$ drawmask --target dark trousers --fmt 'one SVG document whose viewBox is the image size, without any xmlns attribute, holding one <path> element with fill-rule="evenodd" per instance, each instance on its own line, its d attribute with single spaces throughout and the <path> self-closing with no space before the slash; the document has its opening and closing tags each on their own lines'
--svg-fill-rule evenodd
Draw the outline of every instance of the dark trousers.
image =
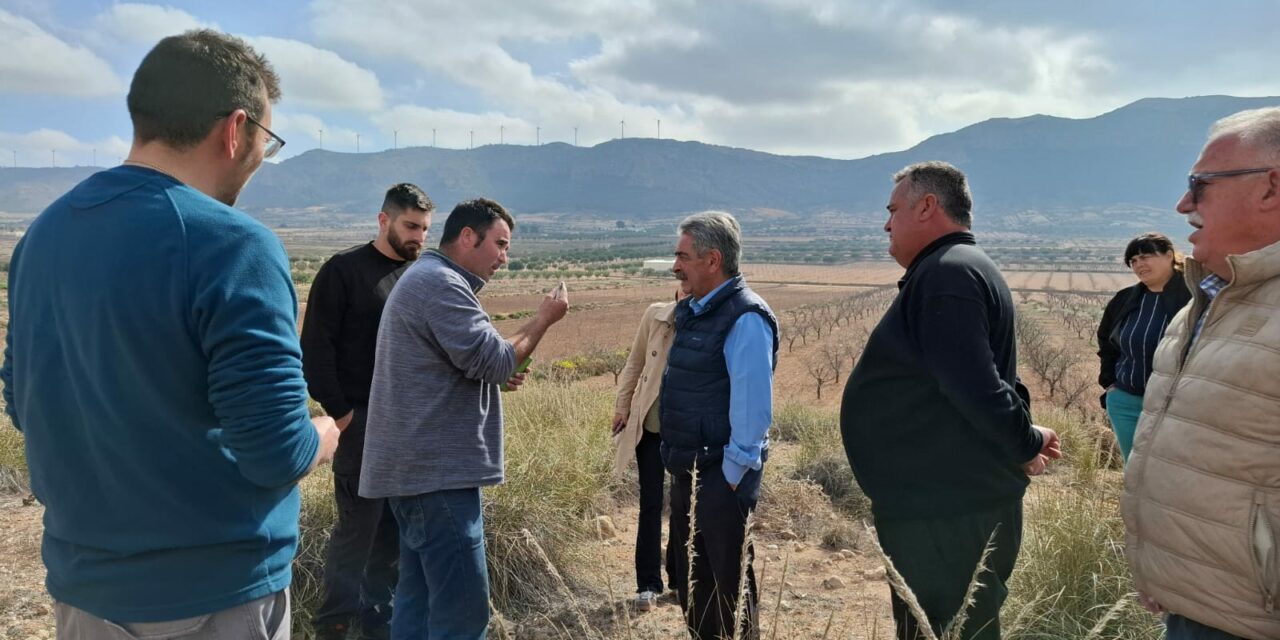
<svg viewBox="0 0 1280 640">
<path fill-rule="evenodd" d="M 1007 582 L 1014 568 L 1021 544 L 1022 522 L 1022 503 L 1018 500 L 993 509 L 951 517 L 876 522 L 877 533 L 881 546 L 918 600 L 935 634 L 939 635 L 961 608 L 965 594 L 982 553 L 991 535 L 995 530 L 994 549 L 987 559 L 987 568 L 978 579 L 982 585 L 977 591 L 961 635 L 964 640 L 998 640 L 1000 636 L 999 612 L 1008 594 Z M 918 622 L 897 593 L 892 592 L 892 610 L 899 640 L 921 640 L 926 636 L 918 630 Z"/>
<path fill-rule="evenodd" d="M 729 486 L 719 466 L 715 464 L 699 471 L 696 506 L 692 525 L 697 531 L 691 538 L 695 555 L 691 572 L 687 563 L 691 525 L 689 513 L 693 488 L 690 472 L 673 473 L 667 562 L 668 576 L 684 612 L 687 625 L 694 640 L 718 640 L 735 637 L 734 631 L 739 592 L 745 591 L 744 615 L 742 639 L 758 640 L 757 586 L 752 566 L 754 555 L 753 548 L 747 547 L 746 589 L 740 589 L 740 577 L 746 519 L 759 500 L 761 471 L 749 470 L 742 479 L 736 491 Z M 691 575 L 693 584 L 687 584 L 686 577 Z"/>
<path fill-rule="evenodd" d="M 335 473 L 334 479 L 338 516 L 329 541 L 323 573 L 324 599 L 313 616 L 312 623 L 317 629 L 332 629 L 340 625 L 348 628 L 357 621 L 366 635 L 375 637 L 386 633 L 390 621 L 393 591 L 398 579 L 399 537 L 397 523 L 386 500 L 361 498 L 358 494 L 359 475 Z"/>
<path fill-rule="evenodd" d="M 665 477 L 665 471 L 660 454 L 661 439 L 657 433 L 645 431 L 636 447 L 635 453 L 639 475 L 639 499 L 640 505 L 636 537 L 635 562 L 637 582 L 637 592 L 650 591 L 660 595 L 663 591 L 661 535 Z"/>
<path fill-rule="evenodd" d="M 1233 635 L 1219 629 L 1205 625 L 1185 617 L 1174 614 L 1169 614 L 1166 619 L 1166 640 L 1246 640 L 1239 636 Z"/>
</svg>

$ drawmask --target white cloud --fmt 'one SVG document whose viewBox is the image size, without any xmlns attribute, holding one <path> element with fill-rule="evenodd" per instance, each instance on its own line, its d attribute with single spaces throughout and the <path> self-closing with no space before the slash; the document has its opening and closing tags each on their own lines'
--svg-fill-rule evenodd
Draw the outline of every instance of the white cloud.
<svg viewBox="0 0 1280 640">
<path fill-rule="evenodd" d="M 81 141 L 63 131 L 50 129 L 40 129 L 23 133 L 0 131 L 0 165 L 11 166 L 15 159 L 19 167 L 49 167 L 55 160 L 58 166 L 88 166 L 93 164 L 96 156 L 97 166 L 114 166 L 127 156 L 130 148 L 129 142 L 117 136 L 111 136 L 95 141 Z"/>
<path fill-rule="evenodd" d="M 28 19 L 0 10 L 0 93 L 78 97 L 96 97 L 122 94 L 125 85 L 107 63 L 86 48 L 67 43 L 50 34 Z"/>
<path fill-rule="evenodd" d="M 95 19 L 95 38 L 105 46 L 114 43 L 142 44 L 151 45 L 166 37 L 179 34 L 192 29 L 209 28 L 217 28 L 217 24 L 207 23 L 182 10 L 166 6 L 132 3 L 122 3 L 114 5 Z"/>
<path fill-rule="evenodd" d="M 333 51 L 322 49 L 300 41 L 270 37 L 245 37 L 246 41 L 269 60 L 281 78 L 283 100 L 288 104 L 310 109 L 345 109 L 363 111 L 375 111 L 384 106 L 384 93 L 375 73 L 345 59 Z"/>
<path fill-rule="evenodd" d="M 994 116 L 1021 116 L 1041 111 L 1062 115 L 1092 114 L 1115 70 L 1095 36 L 1044 25 L 1006 25 L 908 2 L 884 4 L 857 0 L 746 0 L 737 3 L 658 0 L 636 3 L 589 2 L 509 3 L 498 0 L 459 3 L 443 0 L 383 1 L 355 6 L 336 0 L 318 0 L 312 4 L 312 28 L 322 40 L 344 50 L 351 48 L 381 59 L 410 62 L 480 95 L 486 122 L 507 119 L 524 123 L 579 124 L 606 137 L 616 137 L 617 122 L 652 123 L 661 118 L 666 135 L 786 153 L 819 153 L 848 158 L 911 145 L 924 137 Z M 563 72 L 540 70 L 510 54 L 512 42 L 543 42 L 586 37 L 596 38 L 600 48 L 568 63 Z M 422 39 L 367 37 L 371 33 L 392 33 L 400 24 L 418 24 Z M 434 120 L 466 120 L 466 115 L 428 110 Z"/>
</svg>

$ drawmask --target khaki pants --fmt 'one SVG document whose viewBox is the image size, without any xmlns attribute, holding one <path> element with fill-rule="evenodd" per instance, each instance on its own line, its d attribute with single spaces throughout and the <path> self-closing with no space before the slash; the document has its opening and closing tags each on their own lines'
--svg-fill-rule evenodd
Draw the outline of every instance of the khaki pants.
<svg viewBox="0 0 1280 640">
<path fill-rule="evenodd" d="M 287 589 L 274 594 L 214 613 L 173 621 L 141 623 L 113 623 L 61 602 L 55 602 L 56 636 L 58 640 L 290 640 L 290 601 Z"/>
</svg>

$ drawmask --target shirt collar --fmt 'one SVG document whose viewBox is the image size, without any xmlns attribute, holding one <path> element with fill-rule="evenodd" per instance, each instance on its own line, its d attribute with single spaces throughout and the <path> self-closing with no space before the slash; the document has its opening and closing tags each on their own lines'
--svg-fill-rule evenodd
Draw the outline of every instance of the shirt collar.
<svg viewBox="0 0 1280 640">
<path fill-rule="evenodd" d="M 924 259 L 944 246 L 958 244 L 977 245 L 974 235 L 968 231 L 958 231 L 943 235 L 929 244 L 919 252 L 905 272 L 898 284 L 900 289 L 908 281 L 917 267 Z"/>
<path fill-rule="evenodd" d="M 695 315 L 701 313 L 703 310 L 721 290 L 734 281 L 734 278 L 730 278 L 701 298 L 690 296 L 690 302 L 691 308 Z"/>
<path fill-rule="evenodd" d="M 432 256 L 438 259 L 448 267 L 459 273 L 465 279 L 472 290 L 477 295 L 486 283 L 485 280 L 467 270 L 436 249 L 428 249 L 425 253 L 426 256 Z"/>
<path fill-rule="evenodd" d="M 1211 273 L 1199 283 L 1199 287 L 1206 295 L 1211 302 L 1229 282 L 1216 274 Z"/>
</svg>

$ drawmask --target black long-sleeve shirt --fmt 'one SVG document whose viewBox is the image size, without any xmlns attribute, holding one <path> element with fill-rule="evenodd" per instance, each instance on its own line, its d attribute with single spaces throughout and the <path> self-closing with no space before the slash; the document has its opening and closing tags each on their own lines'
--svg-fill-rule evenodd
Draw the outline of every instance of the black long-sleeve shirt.
<svg viewBox="0 0 1280 640">
<path fill-rule="evenodd" d="M 873 332 L 845 387 L 841 410 L 841 429 L 846 452 L 860 485 L 871 500 L 877 519 L 927 518 L 972 512 L 1021 498 L 1029 481 L 1020 466 L 1040 452 L 1043 437 L 1030 425 L 1029 400 L 1016 375 L 1015 310 L 1007 285 L 993 262 L 976 246 L 971 233 L 961 232 L 944 235 L 921 251 L 899 283 L 900 293 Z"/>
<path fill-rule="evenodd" d="M 367 403 L 372 381 L 377 333 L 385 301 L 409 262 L 389 259 L 370 242 L 337 253 L 320 268 L 310 290 L 302 331 L 303 368 L 310 395 L 333 417 L 338 418 Z M 335 461 L 335 470 L 358 470 L 363 442 L 363 419 L 355 420 L 343 435 Z"/>
</svg>

